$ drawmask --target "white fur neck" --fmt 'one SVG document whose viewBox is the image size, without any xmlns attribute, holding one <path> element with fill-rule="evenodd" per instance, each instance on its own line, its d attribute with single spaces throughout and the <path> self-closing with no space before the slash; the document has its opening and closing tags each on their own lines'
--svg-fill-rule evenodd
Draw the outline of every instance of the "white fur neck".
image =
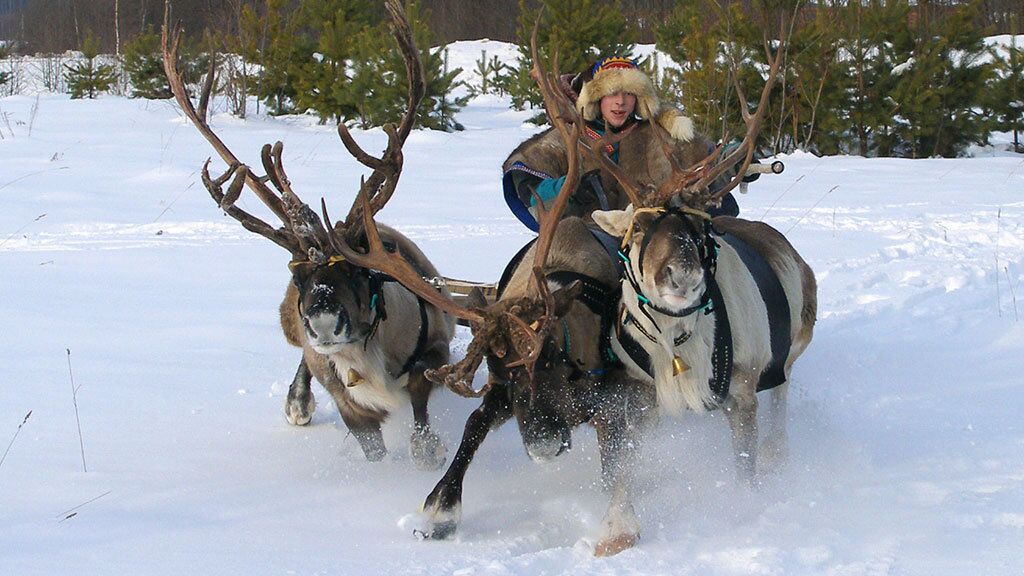
<svg viewBox="0 0 1024 576">
<path fill-rule="evenodd" d="M 668 413 L 679 415 L 686 409 L 701 412 L 716 404 L 715 396 L 710 387 L 710 381 L 713 375 L 712 356 L 714 344 L 714 319 L 700 311 L 683 317 L 668 316 L 648 307 L 642 310 L 637 292 L 629 282 L 622 281 L 622 300 L 626 309 L 632 317 L 631 323 L 619 328 L 627 333 L 649 354 L 659 406 Z M 615 351 L 634 375 L 646 380 L 651 380 L 644 371 L 633 363 L 617 341 L 613 339 Z M 678 375 L 673 375 L 673 359 L 676 355 L 690 368 Z M 675 339 L 685 333 L 690 333 L 689 338 L 677 347 L 674 343 Z M 633 322 L 640 324 L 646 332 L 658 341 L 653 343 Z M 638 282 L 643 285 L 643 280 L 630 262 Z M 653 325 L 644 312 L 650 314 L 657 326 Z M 622 322 L 621 314 L 617 321 Z"/>
</svg>

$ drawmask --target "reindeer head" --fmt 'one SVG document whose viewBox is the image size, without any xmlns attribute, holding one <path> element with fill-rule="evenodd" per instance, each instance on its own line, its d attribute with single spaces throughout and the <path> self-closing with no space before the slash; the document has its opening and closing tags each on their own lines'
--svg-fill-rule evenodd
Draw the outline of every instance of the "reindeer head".
<svg viewBox="0 0 1024 576">
<path fill-rule="evenodd" d="M 606 232 L 623 239 L 620 251 L 627 279 L 637 293 L 645 298 L 650 307 L 675 316 L 706 304 L 705 274 L 715 268 L 716 244 L 711 235 L 710 218 L 707 213 L 684 207 L 662 208 L 635 208 L 630 206 L 625 210 L 594 212 L 594 221 Z"/>
</svg>

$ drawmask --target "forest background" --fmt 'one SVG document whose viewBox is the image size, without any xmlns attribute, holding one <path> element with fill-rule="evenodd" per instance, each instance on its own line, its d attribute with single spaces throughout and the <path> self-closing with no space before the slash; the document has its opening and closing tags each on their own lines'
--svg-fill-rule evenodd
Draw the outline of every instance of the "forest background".
<svg viewBox="0 0 1024 576">
<path fill-rule="evenodd" d="M 724 139 L 744 131 L 733 88 L 734 73 L 750 99 L 758 98 L 768 55 L 778 44 L 762 44 L 765 29 L 788 36 L 783 77 L 776 83 L 767 125 L 758 144 L 762 154 L 802 150 L 820 154 L 916 157 L 961 156 L 974 144 L 986 144 L 992 132 L 1011 132 L 1013 148 L 1024 151 L 1019 134 L 1024 126 L 1024 38 L 1024 3 L 1019 0 L 886 0 L 802 2 L 793 0 L 684 0 L 514 0 L 486 1 L 423 0 L 407 3 L 428 75 L 428 95 L 417 121 L 424 128 L 460 130 L 457 114 L 467 99 L 482 93 L 509 97 L 513 109 L 536 108 L 540 100 L 529 78 L 528 32 L 542 7 L 541 54 L 546 60 L 558 52 L 561 71 L 578 72 L 605 55 L 638 55 L 638 44 L 656 44 L 641 60 L 666 100 L 683 108 L 706 134 Z M 366 128 L 394 120 L 404 104 L 401 60 L 391 45 L 380 3 L 367 0 L 172 0 L 172 11 L 190 39 L 183 65 L 196 85 L 213 69 L 217 93 L 227 97 L 231 114 L 242 117 L 254 111 L 275 114 L 315 114 L 324 122 L 344 122 Z M 169 97 L 159 60 L 159 30 L 165 0 L 0 0 L 0 95 L 24 93 L 27 66 L 47 66 L 45 89 L 89 98 L 107 92 L 147 98 Z M 483 53 L 476 63 L 478 85 L 465 86 L 448 62 L 444 46 L 452 41 L 486 37 L 519 45 L 514 61 Z"/>
</svg>

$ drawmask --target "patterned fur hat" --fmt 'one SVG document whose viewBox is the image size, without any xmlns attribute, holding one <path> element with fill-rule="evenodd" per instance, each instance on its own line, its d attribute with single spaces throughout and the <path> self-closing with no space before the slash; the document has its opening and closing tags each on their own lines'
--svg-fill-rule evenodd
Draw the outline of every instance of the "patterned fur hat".
<svg viewBox="0 0 1024 576">
<path fill-rule="evenodd" d="M 635 112 L 640 118 L 655 121 L 675 138 L 684 141 L 692 140 L 694 136 L 694 126 L 692 120 L 684 116 L 673 107 L 662 107 L 653 84 L 647 75 L 630 59 L 619 57 L 610 57 L 597 62 L 588 72 L 592 78 L 586 79 L 587 74 L 582 75 L 585 81 L 575 104 L 586 121 L 600 118 L 600 101 L 602 97 L 621 91 L 634 94 L 637 99 Z"/>
</svg>

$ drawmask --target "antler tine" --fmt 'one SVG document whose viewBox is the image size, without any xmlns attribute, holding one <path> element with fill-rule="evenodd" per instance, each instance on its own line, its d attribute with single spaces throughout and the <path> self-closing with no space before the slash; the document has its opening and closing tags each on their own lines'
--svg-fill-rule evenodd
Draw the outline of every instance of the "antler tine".
<svg viewBox="0 0 1024 576">
<path fill-rule="evenodd" d="M 293 231 L 302 241 L 304 250 L 308 252 L 309 248 L 315 248 L 326 254 L 337 253 L 325 225 L 316 213 L 295 194 L 291 187 L 290 182 L 283 165 L 283 143 L 279 141 L 272 146 L 266 143 L 261 150 L 261 159 L 267 174 L 267 178 L 279 192 Z M 326 226 L 331 225 L 327 221 Z"/>
<path fill-rule="evenodd" d="M 723 148 L 720 144 L 706 157 L 685 170 L 673 170 L 673 174 L 653 192 L 646 196 L 638 206 L 655 207 L 662 206 L 676 196 L 684 195 L 688 198 L 687 190 L 700 179 L 708 166 L 713 165 L 722 152 Z"/>
<path fill-rule="evenodd" d="M 539 15 L 531 34 L 531 52 L 533 64 L 530 74 L 537 84 L 541 92 L 546 112 L 551 123 L 559 132 L 566 146 L 568 169 L 564 182 L 550 210 L 538 210 L 541 217 L 540 229 L 534 261 L 534 268 L 543 270 L 556 228 L 570 196 L 579 185 L 579 170 L 578 143 L 582 135 L 582 119 L 562 92 L 556 88 L 554 79 L 558 77 L 557 53 L 553 59 L 554 71 L 550 76 L 542 67 L 537 46 L 537 38 L 540 21 Z M 572 110 L 572 128 L 567 127 L 565 109 Z"/>
<path fill-rule="evenodd" d="M 388 252 L 383 244 L 369 208 L 369 201 L 365 192 L 361 189 L 356 200 L 362 205 L 363 225 L 366 233 L 367 245 L 367 253 L 360 253 L 343 241 L 334 243 L 345 258 L 358 266 L 383 272 L 391 276 L 403 286 L 430 304 L 451 315 L 471 322 L 480 323 L 486 319 L 478 312 L 458 305 L 441 293 L 424 279 L 420 275 L 401 255 Z"/>
<path fill-rule="evenodd" d="M 327 233 L 328 242 L 334 252 L 341 255 L 342 251 L 338 244 L 339 242 L 336 237 L 331 219 L 329 215 L 325 199 L 321 196 L 321 208 L 324 225 L 328 228 Z"/>
<path fill-rule="evenodd" d="M 209 171 L 209 159 L 203 166 L 201 178 L 210 195 L 223 211 L 236 220 L 247 230 L 265 237 L 294 254 L 300 253 L 301 249 L 295 236 L 286 230 L 274 228 L 258 218 L 239 208 L 234 204 L 237 199 L 246 180 L 250 177 L 248 169 L 245 165 L 235 165 L 231 167 L 221 176 L 215 179 L 211 178 Z M 222 192 L 221 187 L 234 174 L 233 179 L 226 194 Z"/>
<path fill-rule="evenodd" d="M 237 166 L 242 164 L 213 131 L 205 120 L 201 119 L 189 98 L 178 68 L 178 48 L 180 44 L 181 34 L 180 26 L 176 26 L 172 32 L 170 21 L 169 5 L 165 5 L 164 22 L 161 35 L 163 66 L 173 94 L 179 106 L 188 118 L 215 150 L 225 163 L 231 166 Z M 287 226 L 289 223 L 286 211 L 280 199 L 258 178 L 254 177 L 251 173 L 247 173 L 245 182 L 261 201 Z"/>
<path fill-rule="evenodd" d="M 403 145 L 413 126 L 418 106 L 425 95 L 426 89 L 425 76 L 418 52 L 414 42 L 411 28 L 401 3 L 395 0 L 387 0 L 385 6 L 392 18 L 392 32 L 404 57 L 409 85 L 409 97 L 407 101 L 407 108 L 397 131 L 399 147 Z"/>
<path fill-rule="evenodd" d="M 392 31 L 404 60 L 407 74 L 408 88 L 407 107 L 397 128 L 392 124 L 383 127 L 388 136 L 388 143 L 380 158 L 368 154 L 356 143 L 347 126 L 342 123 L 338 124 L 338 133 L 346 149 L 358 161 L 374 171 L 363 187 L 370 200 L 371 216 L 382 209 L 395 191 L 403 166 L 402 148 L 414 124 L 417 108 L 425 95 L 426 87 L 425 77 L 419 54 L 412 36 L 412 31 L 403 7 L 397 0 L 386 0 L 385 6 L 392 18 Z M 345 221 L 348 240 L 355 241 L 360 232 L 359 228 L 363 220 L 361 202 L 355 201 Z"/>
</svg>

